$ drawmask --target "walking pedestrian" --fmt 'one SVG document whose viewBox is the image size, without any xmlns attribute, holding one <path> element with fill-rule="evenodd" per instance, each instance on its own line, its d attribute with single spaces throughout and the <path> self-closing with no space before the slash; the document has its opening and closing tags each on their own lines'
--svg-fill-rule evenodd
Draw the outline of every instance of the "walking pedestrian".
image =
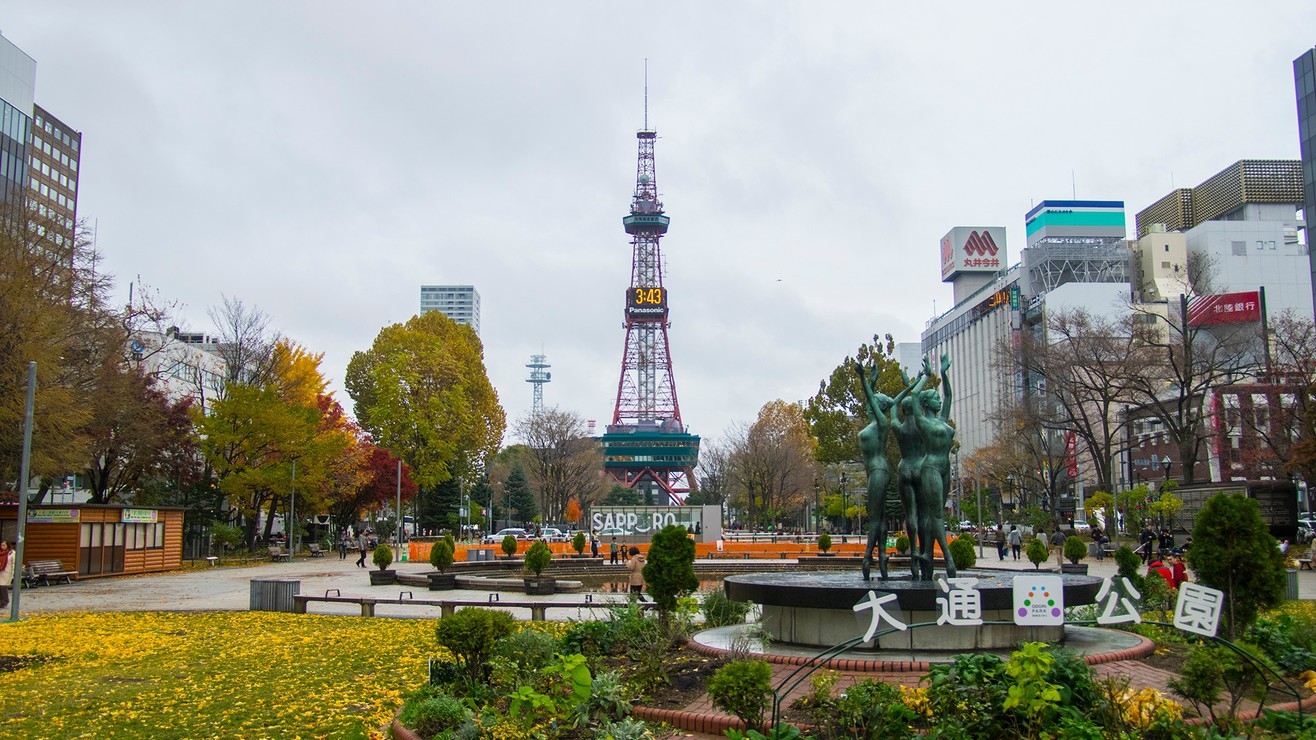
<svg viewBox="0 0 1316 740">
<path fill-rule="evenodd" d="M 1022 535 L 1016 525 L 1012 525 L 1008 540 L 1013 556 L 1013 560 L 1018 561 L 1020 558 L 1022 542 Z"/>
<path fill-rule="evenodd" d="M 1057 564 L 1063 567 L 1063 553 L 1066 536 L 1060 528 L 1057 529 L 1051 538 L 1051 544 L 1056 556 Z"/>
<path fill-rule="evenodd" d="M 648 601 L 643 594 L 643 589 L 645 584 L 642 570 L 645 565 L 645 558 L 637 547 L 631 546 L 628 552 L 630 557 L 627 563 L 627 568 L 629 572 L 629 579 L 631 596 L 642 602 Z"/>
<path fill-rule="evenodd" d="M 618 564 L 618 545 L 615 534 L 611 540 L 609 547 L 610 560 L 610 564 Z"/>
<path fill-rule="evenodd" d="M 999 562 L 1004 560 L 1007 547 L 1006 535 L 1000 526 L 998 525 L 994 533 L 995 544 L 997 549 Z"/>
<path fill-rule="evenodd" d="M 348 537 L 345 531 L 340 537 L 338 544 L 339 554 L 340 552 L 340 561 L 346 559 L 349 546 Z"/>
<path fill-rule="evenodd" d="M 0 540 L 0 609 L 9 608 L 10 588 L 13 582 L 15 570 L 16 553 L 9 548 L 7 540 Z"/>
<path fill-rule="evenodd" d="M 597 532 L 592 531 L 590 534 L 591 557 L 595 558 L 599 558 L 599 544 Z"/>
<path fill-rule="evenodd" d="M 364 532 L 358 537 L 359 558 L 356 563 L 356 567 L 368 568 L 365 561 L 368 550 L 369 542 Z"/>
</svg>

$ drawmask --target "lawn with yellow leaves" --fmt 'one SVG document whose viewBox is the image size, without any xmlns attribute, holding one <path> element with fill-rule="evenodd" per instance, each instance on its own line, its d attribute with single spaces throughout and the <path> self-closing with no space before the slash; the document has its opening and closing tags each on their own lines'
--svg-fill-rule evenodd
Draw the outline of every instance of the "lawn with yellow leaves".
<svg viewBox="0 0 1316 740">
<path fill-rule="evenodd" d="M 5 737 L 188 738 L 374 737 L 401 704 L 403 695 L 425 682 L 426 660 L 443 653 L 434 640 L 434 621 L 252 612 L 207 613 L 53 613 L 0 624 L 0 656 L 31 656 L 39 660 L 0 676 L 0 730 Z"/>
</svg>

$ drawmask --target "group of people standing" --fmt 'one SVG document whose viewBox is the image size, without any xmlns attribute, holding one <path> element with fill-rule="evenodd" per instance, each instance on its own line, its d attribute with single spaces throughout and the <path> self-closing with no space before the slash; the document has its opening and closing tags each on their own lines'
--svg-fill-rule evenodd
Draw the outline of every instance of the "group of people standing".
<svg viewBox="0 0 1316 740">
<path fill-rule="evenodd" d="M 888 578 L 886 548 L 887 523 L 884 515 L 887 489 L 893 471 L 885 455 L 889 433 L 895 431 L 901 455 L 897 468 L 898 491 L 904 510 L 911 555 L 911 572 L 914 580 L 931 580 L 933 576 L 934 547 L 939 545 L 943 553 L 949 552 L 945 528 L 945 508 L 950 482 L 950 453 L 956 429 L 949 423 L 952 392 L 947 372 L 950 366 L 950 356 L 941 355 L 941 393 L 924 387 L 933 377 L 930 357 L 924 356 L 922 369 L 913 381 L 901 370 L 905 387 L 894 399 L 873 390 L 879 375 L 876 367 L 870 375 L 859 360 L 855 362 L 870 422 L 857 436 L 865 465 L 868 484 L 868 510 L 872 513 L 862 567 L 863 579 L 869 580 L 873 551 L 877 544 L 880 577 Z M 944 558 L 947 576 L 956 577 L 954 561 L 948 556 Z"/>
</svg>

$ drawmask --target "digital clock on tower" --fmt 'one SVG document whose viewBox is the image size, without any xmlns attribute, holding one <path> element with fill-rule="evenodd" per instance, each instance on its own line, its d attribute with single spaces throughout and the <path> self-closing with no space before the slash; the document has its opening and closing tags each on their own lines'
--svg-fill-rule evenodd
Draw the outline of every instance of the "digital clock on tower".
<svg viewBox="0 0 1316 740">
<path fill-rule="evenodd" d="M 664 287 L 632 287 L 627 289 L 627 312 L 629 316 L 661 318 L 665 316 L 667 308 L 667 294 Z"/>
</svg>

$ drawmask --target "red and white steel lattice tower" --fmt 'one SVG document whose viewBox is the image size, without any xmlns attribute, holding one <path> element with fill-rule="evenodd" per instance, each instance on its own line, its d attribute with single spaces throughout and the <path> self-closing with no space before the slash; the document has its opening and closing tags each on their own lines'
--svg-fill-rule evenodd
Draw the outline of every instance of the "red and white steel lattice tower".
<svg viewBox="0 0 1316 740">
<path fill-rule="evenodd" d="M 663 271 L 660 241 L 668 229 L 669 221 L 658 198 L 654 154 L 656 132 L 646 128 L 637 133 L 638 157 L 636 186 L 630 212 L 623 220 L 626 231 L 631 235 L 633 252 L 631 281 L 627 292 L 625 318 L 626 333 L 625 348 L 612 424 L 626 426 L 657 424 L 665 431 L 683 432 L 668 340 L 668 313 L 667 292 L 663 285 Z"/>
</svg>

